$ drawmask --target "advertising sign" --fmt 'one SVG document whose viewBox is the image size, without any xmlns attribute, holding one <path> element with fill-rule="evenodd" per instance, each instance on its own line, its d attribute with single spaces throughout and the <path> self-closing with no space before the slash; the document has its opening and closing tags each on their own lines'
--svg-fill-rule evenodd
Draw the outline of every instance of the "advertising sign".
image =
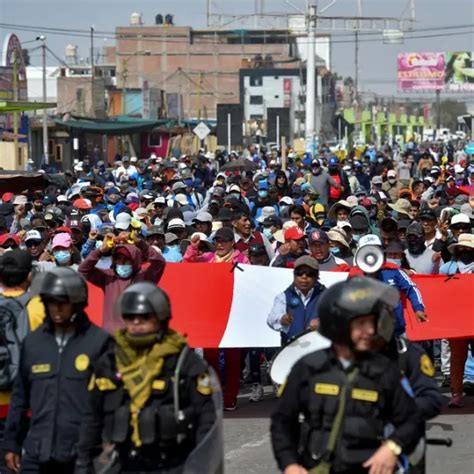
<svg viewBox="0 0 474 474">
<path fill-rule="evenodd" d="M 290 78 L 286 78 L 283 80 L 284 98 L 284 107 L 289 108 L 287 107 L 291 107 L 291 103 L 292 85 L 292 79 Z"/>
<path fill-rule="evenodd" d="M 398 89 L 402 91 L 410 91 L 433 90 L 444 89 L 445 77 L 445 57 L 444 53 L 400 53 L 398 56 Z"/>
<path fill-rule="evenodd" d="M 451 52 L 446 54 L 445 83 L 445 90 L 449 92 L 455 92 L 474 91 L 474 52 Z"/>
</svg>

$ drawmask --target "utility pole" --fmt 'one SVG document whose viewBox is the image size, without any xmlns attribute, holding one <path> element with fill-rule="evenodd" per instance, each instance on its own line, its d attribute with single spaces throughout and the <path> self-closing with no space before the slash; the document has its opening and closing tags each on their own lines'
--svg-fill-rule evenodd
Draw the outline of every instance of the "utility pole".
<svg viewBox="0 0 474 474">
<path fill-rule="evenodd" d="M 42 76 L 43 102 L 46 103 L 47 101 L 47 96 L 46 73 L 46 36 L 42 35 L 36 38 L 36 39 L 42 42 Z M 48 137 L 47 122 L 48 118 L 46 109 L 43 109 L 42 132 L 43 130 L 43 150 L 44 164 L 47 165 L 49 164 L 48 148 Z"/>
<path fill-rule="evenodd" d="M 355 76 L 354 80 L 355 96 L 355 101 L 358 105 L 359 101 L 359 92 L 358 94 L 359 88 L 359 33 L 357 29 L 355 32 Z"/>
<path fill-rule="evenodd" d="M 441 128 L 441 102 L 440 100 L 441 90 L 437 88 L 436 93 L 437 115 L 436 120 L 436 132 L 434 137 L 436 140 L 437 135 L 439 135 L 439 132 Z"/>
<path fill-rule="evenodd" d="M 94 79 L 95 75 L 94 70 L 94 28 L 93 24 L 90 28 L 90 52 L 91 74 L 91 110 L 92 116 L 96 117 L 95 116 L 95 107 L 94 84 Z"/>
<path fill-rule="evenodd" d="M 13 98 L 15 102 L 18 101 L 18 63 L 17 52 L 16 49 L 13 53 L 13 94 L 14 94 Z M 14 111 L 13 116 L 13 129 L 14 139 L 15 167 L 17 163 L 18 151 L 18 137 L 17 139 L 18 131 L 18 113 Z"/>
<path fill-rule="evenodd" d="M 306 137 L 306 148 L 311 150 L 311 154 L 315 154 L 315 108 L 316 91 L 315 56 L 316 19 L 316 5 L 314 4 L 309 5 L 309 10 L 307 18 L 308 32 L 308 42 L 306 72 L 306 117 L 305 121 Z"/>
</svg>

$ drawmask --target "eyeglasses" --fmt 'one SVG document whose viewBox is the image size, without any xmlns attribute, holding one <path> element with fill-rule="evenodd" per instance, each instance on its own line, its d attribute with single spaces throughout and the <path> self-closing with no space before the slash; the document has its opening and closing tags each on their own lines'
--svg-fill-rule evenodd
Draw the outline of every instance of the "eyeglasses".
<svg viewBox="0 0 474 474">
<path fill-rule="evenodd" d="M 294 272 L 295 276 L 301 277 L 302 276 L 306 276 L 310 278 L 317 278 L 318 276 L 318 272 L 314 270 L 302 269 L 296 269 Z"/>
<path fill-rule="evenodd" d="M 33 247 L 37 247 L 41 245 L 42 243 L 42 241 L 40 240 L 29 240 L 25 242 L 26 247 L 30 248 Z"/>
<path fill-rule="evenodd" d="M 452 230 L 459 231 L 457 230 L 469 232 L 471 231 L 471 226 L 466 224 L 467 225 L 452 225 L 451 228 Z"/>
</svg>

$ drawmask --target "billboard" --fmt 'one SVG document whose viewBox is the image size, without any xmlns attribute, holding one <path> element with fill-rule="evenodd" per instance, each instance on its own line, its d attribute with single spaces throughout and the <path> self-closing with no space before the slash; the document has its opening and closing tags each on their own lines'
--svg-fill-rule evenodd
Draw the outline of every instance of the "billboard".
<svg viewBox="0 0 474 474">
<path fill-rule="evenodd" d="M 398 54 L 398 89 L 401 91 L 432 91 L 439 90 L 447 92 L 459 92 L 474 91 L 474 52 L 460 51 L 462 52 L 446 52 L 402 53 Z"/>
<path fill-rule="evenodd" d="M 445 83 L 445 91 L 455 92 L 474 91 L 474 52 L 450 52 L 446 54 Z"/>
<path fill-rule="evenodd" d="M 444 89 L 445 83 L 445 53 L 400 53 L 398 56 L 398 89 L 402 91 L 420 91 L 439 90 Z"/>
</svg>

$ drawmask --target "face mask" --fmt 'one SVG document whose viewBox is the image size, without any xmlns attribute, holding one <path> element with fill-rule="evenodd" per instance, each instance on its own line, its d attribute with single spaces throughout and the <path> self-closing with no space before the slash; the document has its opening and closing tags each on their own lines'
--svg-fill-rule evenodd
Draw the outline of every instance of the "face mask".
<svg viewBox="0 0 474 474">
<path fill-rule="evenodd" d="M 352 239 L 354 240 L 352 241 L 358 242 L 359 242 L 359 241 L 362 236 L 362 234 L 353 234 Z"/>
<path fill-rule="evenodd" d="M 340 254 L 341 250 L 339 247 L 332 247 L 331 246 L 330 251 L 333 255 L 337 255 Z"/>
<path fill-rule="evenodd" d="M 266 198 L 268 196 L 268 192 L 265 190 L 262 190 L 258 191 L 258 196 L 261 198 Z"/>
<path fill-rule="evenodd" d="M 388 182 L 393 183 L 397 182 L 396 181 L 396 178 L 390 177 L 389 179 L 388 177 Z"/>
<path fill-rule="evenodd" d="M 230 193 L 230 197 L 232 197 L 232 198 L 240 200 L 241 197 L 240 193 L 236 193 L 232 192 L 234 193 Z"/>
<path fill-rule="evenodd" d="M 111 211 L 113 210 L 115 206 L 112 204 L 108 204 L 107 207 L 108 210 Z"/>
<path fill-rule="evenodd" d="M 407 241 L 408 249 L 411 254 L 418 255 L 424 252 L 425 248 L 426 248 L 425 245 L 424 240 L 420 239 L 419 240 L 413 241 Z"/>
<path fill-rule="evenodd" d="M 383 158 L 378 158 L 377 161 L 379 164 L 383 163 L 384 159 L 383 161 Z"/>
<path fill-rule="evenodd" d="M 62 251 L 58 251 L 53 253 L 55 259 L 58 264 L 65 264 L 69 262 L 71 257 L 70 252 L 63 250 Z"/>
<path fill-rule="evenodd" d="M 398 266 L 401 266 L 401 259 L 389 258 L 388 259 L 387 257 L 386 262 L 394 264 Z"/>
<path fill-rule="evenodd" d="M 115 270 L 117 274 L 120 278 L 126 279 L 130 277 L 132 273 L 133 270 L 132 265 L 129 264 L 123 265 L 116 264 Z"/>
<path fill-rule="evenodd" d="M 271 239 L 273 239 L 273 235 L 270 228 L 264 228 L 263 231 L 262 231 L 265 236 L 266 237 L 270 240 Z"/>
</svg>

